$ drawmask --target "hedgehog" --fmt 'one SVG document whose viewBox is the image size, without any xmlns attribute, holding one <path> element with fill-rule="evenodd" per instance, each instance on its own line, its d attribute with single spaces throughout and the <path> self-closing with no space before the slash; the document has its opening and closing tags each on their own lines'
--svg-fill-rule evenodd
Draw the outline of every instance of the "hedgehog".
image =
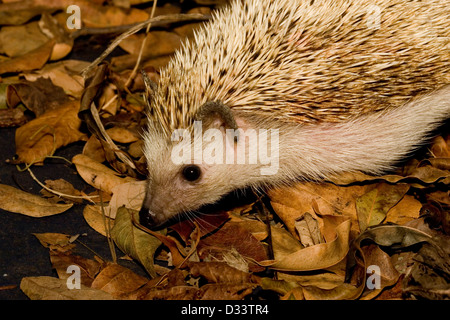
<svg viewBox="0 0 450 320">
<path fill-rule="evenodd" d="M 151 229 L 163 228 L 177 217 L 199 214 L 205 205 L 216 203 L 226 195 L 247 188 L 261 191 L 306 180 L 317 181 L 329 179 L 341 173 L 359 171 L 377 175 L 393 169 L 403 159 L 428 141 L 435 130 L 450 117 L 450 7 L 446 0 L 273 0 L 237 0 L 215 12 L 211 20 L 204 24 L 190 41 L 186 41 L 162 71 L 157 83 L 151 82 L 144 73 L 148 122 L 143 138 L 148 171 L 148 188 L 139 215 L 141 224 Z"/>
</svg>

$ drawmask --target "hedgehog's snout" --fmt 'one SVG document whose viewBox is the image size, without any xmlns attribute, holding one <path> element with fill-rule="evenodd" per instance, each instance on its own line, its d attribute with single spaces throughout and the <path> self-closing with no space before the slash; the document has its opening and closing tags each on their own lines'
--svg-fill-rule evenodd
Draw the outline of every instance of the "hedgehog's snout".
<svg viewBox="0 0 450 320">
<path fill-rule="evenodd" d="M 141 208 L 139 212 L 139 223 L 145 227 L 151 230 L 156 230 L 162 228 L 166 221 L 166 219 L 163 219 L 153 212 L 144 204 Z"/>
</svg>

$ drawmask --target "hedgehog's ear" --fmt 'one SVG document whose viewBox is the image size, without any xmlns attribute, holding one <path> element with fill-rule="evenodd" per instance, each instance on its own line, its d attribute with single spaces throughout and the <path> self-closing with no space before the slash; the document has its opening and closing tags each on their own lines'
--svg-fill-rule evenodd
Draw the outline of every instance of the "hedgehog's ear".
<svg viewBox="0 0 450 320">
<path fill-rule="evenodd" d="M 197 120 L 202 121 L 203 128 L 212 128 L 223 129 L 224 132 L 227 129 L 231 129 L 235 130 L 235 142 L 239 141 L 238 140 L 238 126 L 234 116 L 231 111 L 231 109 L 220 101 L 211 101 L 207 102 L 200 107 L 195 118 Z"/>
</svg>

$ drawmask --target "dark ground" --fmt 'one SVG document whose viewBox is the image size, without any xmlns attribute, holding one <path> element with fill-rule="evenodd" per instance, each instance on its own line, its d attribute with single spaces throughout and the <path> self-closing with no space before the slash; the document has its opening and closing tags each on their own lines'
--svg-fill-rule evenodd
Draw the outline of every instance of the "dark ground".
<svg viewBox="0 0 450 320">
<path fill-rule="evenodd" d="M 85 221 L 82 215 L 84 205 L 75 204 L 71 209 L 55 216 L 40 218 L 34 218 L 15 213 L 8 212 L 0 209 L 0 300 L 28 299 L 19 287 L 21 279 L 28 276 L 58 276 L 52 268 L 47 247 L 43 247 L 32 233 L 45 233 L 50 232 L 74 235 L 81 234 L 78 240 L 94 251 L 103 258 L 110 261 L 111 257 L 106 238 L 94 231 Z M 13 165 L 7 163 L 6 159 L 12 159 L 15 154 L 15 128 L 0 128 L 0 183 L 12 186 L 37 195 L 42 188 L 35 182 L 27 171 L 21 172 Z M 32 170 L 36 177 L 42 182 L 48 179 L 64 179 L 73 184 L 77 190 L 92 191 L 76 172 L 75 166 L 71 166 L 63 160 L 47 160 L 43 166 L 33 166 Z M 91 61 L 100 54 L 110 39 L 103 37 L 103 39 L 86 38 L 77 40 L 73 51 L 67 59 L 77 59 Z M 75 155 L 82 152 L 84 141 L 60 149 L 54 154 L 70 160 Z M 80 243 L 76 243 L 76 253 L 92 259 L 94 254 L 84 247 Z M 123 53 L 118 49 L 111 56 Z M 129 262 L 123 261 L 124 265 L 130 267 Z M 96 43 L 93 47 L 92 43 Z"/>
</svg>

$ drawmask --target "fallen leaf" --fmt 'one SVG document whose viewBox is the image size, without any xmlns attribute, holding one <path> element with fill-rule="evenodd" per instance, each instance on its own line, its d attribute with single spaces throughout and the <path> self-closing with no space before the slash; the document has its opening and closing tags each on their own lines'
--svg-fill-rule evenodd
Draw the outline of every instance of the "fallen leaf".
<svg viewBox="0 0 450 320">
<path fill-rule="evenodd" d="M 202 286 L 198 291 L 195 298 L 202 300 L 241 300 L 245 297 L 253 292 L 253 289 L 257 287 L 257 284 L 248 283 L 244 284 L 207 284 Z"/>
<path fill-rule="evenodd" d="M 293 252 L 273 261 L 269 260 L 260 262 L 261 265 L 268 266 L 275 269 L 285 271 L 306 271 L 324 269 L 334 265 L 338 263 L 345 258 L 349 249 L 349 238 L 351 221 L 348 218 L 335 228 L 336 235 L 334 240 L 329 242 L 315 245 Z"/>
<path fill-rule="evenodd" d="M 38 164 L 42 164 L 45 158 L 52 155 L 59 148 L 82 139 L 86 136 L 78 130 L 82 122 L 77 116 L 79 106 L 79 102 L 75 101 L 71 101 L 59 108 L 45 113 L 39 117 L 27 123 L 16 130 L 16 135 L 15 139 L 16 145 L 17 163 Z"/>
<path fill-rule="evenodd" d="M 421 208 L 422 208 L 422 204 L 416 199 L 412 196 L 406 194 L 396 205 L 389 210 L 386 216 L 385 223 L 393 223 L 402 225 L 411 220 L 419 217 Z"/>
<path fill-rule="evenodd" d="M 312 246 L 324 242 L 321 238 L 322 238 L 320 231 L 318 221 L 309 213 L 307 212 L 295 221 L 295 227 L 299 235 L 301 244 L 305 247 Z"/>
<path fill-rule="evenodd" d="M 392 185 L 383 183 L 381 184 L 377 184 L 374 189 L 356 199 L 356 207 L 358 215 L 358 219 L 361 232 L 365 231 L 367 227 L 379 224 L 384 220 L 389 209 L 399 202 L 408 190 L 410 185 L 404 184 L 400 184 Z"/>
<path fill-rule="evenodd" d="M 123 207 L 118 210 L 113 229 L 112 228 L 111 236 L 116 244 L 122 251 L 142 264 L 152 278 L 156 276 L 156 273 L 154 269 L 154 254 L 157 249 L 161 245 L 161 241 L 155 237 L 141 230 L 134 225 L 131 213 L 133 212 L 137 215 L 137 211 L 132 211 Z"/>
<path fill-rule="evenodd" d="M 114 127 L 106 130 L 107 133 L 111 138 L 113 140 L 120 143 L 129 143 L 137 141 L 139 138 L 135 133 L 131 131 L 126 128 L 120 127 Z"/>
<path fill-rule="evenodd" d="M 54 46 L 54 40 L 49 40 L 49 41 L 35 49 L 25 54 L 6 60 L 0 61 L 0 75 L 7 73 L 12 73 L 28 71 L 39 69 L 47 62 L 50 56 Z"/>
<path fill-rule="evenodd" d="M 7 185 L 0 184 L 0 208 L 4 210 L 21 214 L 33 217 L 45 217 L 61 213 L 71 208 L 73 204 L 55 204 L 39 196 L 25 192 Z"/>
<path fill-rule="evenodd" d="M 249 269 L 252 271 L 261 271 L 261 267 L 253 262 L 254 261 L 259 262 L 268 258 L 266 250 L 263 244 L 259 241 L 247 230 L 238 223 L 229 221 L 214 233 L 201 239 L 197 247 L 197 251 L 200 257 L 204 258 L 210 255 L 215 257 L 220 260 L 221 260 L 223 253 L 230 251 L 232 247 L 238 251 L 249 263 Z"/>
<path fill-rule="evenodd" d="M 57 203 L 63 200 L 69 202 L 78 203 L 82 203 L 83 199 L 81 198 L 82 194 L 79 190 L 75 189 L 72 184 L 67 181 L 63 179 L 59 179 L 55 180 L 45 180 L 45 186 L 54 191 L 60 193 L 58 195 L 49 191 L 43 188 L 40 192 L 42 196 L 48 199 L 52 202 Z"/>
<path fill-rule="evenodd" d="M 19 108 L 15 108 L 11 109 L 0 109 L 0 127 L 15 127 L 20 126 L 27 122 L 27 118 L 24 114 L 23 110 Z"/>
<path fill-rule="evenodd" d="M 96 231 L 102 235 L 106 237 L 108 235 L 108 231 L 114 224 L 114 220 L 108 217 L 103 215 L 101 209 L 101 205 L 86 205 L 83 211 L 83 216 L 88 225 Z M 105 214 L 106 215 L 106 211 Z"/>
<path fill-rule="evenodd" d="M 113 193 L 113 188 L 121 184 L 129 182 L 135 182 L 136 179 L 129 177 L 119 177 L 119 174 L 113 170 L 100 163 L 95 161 L 89 157 L 82 154 L 78 154 L 73 157 L 72 161 L 75 165 L 80 176 L 89 184 L 97 189 L 99 189 L 109 193 Z"/>
<path fill-rule="evenodd" d="M 346 278 L 348 282 L 352 274 L 352 271 L 358 263 L 357 251 L 359 252 L 364 260 L 364 256 L 362 252 L 361 245 L 362 241 L 368 239 L 381 246 L 388 247 L 395 249 L 405 248 L 418 243 L 430 241 L 432 236 L 418 229 L 409 226 L 391 225 L 379 225 L 367 229 L 366 231 L 362 233 L 354 240 L 347 257 L 347 265 Z M 365 265 L 364 261 L 360 265 Z"/>
<path fill-rule="evenodd" d="M 113 298 L 110 294 L 100 290 L 90 288 L 80 284 L 80 289 L 68 289 L 67 280 L 44 276 L 39 277 L 23 277 L 20 284 L 20 289 L 32 300 L 113 300 Z"/>
<path fill-rule="evenodd" d="M 7 89 L 8 105 L 13 107 L 21 102 L 38 117 L 51 110 L 57 109 L 69 103 L 69 98 L 65 93 L 62 88 L 54 85 L 49 79 L 39 78 L 33 82 L 25 81 L 9 85 Z"/>
<path fill-rule="evenodd" d="M 223 283 L 232 284 L 259 283 L 260 278 L 247 272 L 244 272 L 232 267 L 227 264 L 223 262 L 190 262 L 188 265 L 190 270 L 191 276 L 196 277 L 202 276 L 210 283 L 225 284 Z"/>
<path fill-rule="evenodd" d="M 5 54 L 10 57 L 18 57 L 38 48 L 48 42 L 49 38 L 44 35 L 41 31 L 36 20 L 27 24 L 22 25 L 18 26 L 6 26 L 1 29 L 0 34 L 0 43 Z"/>
<path fill-rule="evenodd" d="M 449 139 L 445 140 L 443 136 L 439 136 L 434 139 L 430 148 L 431 152 L 435 158 L 450 158 L 450 136 L 449 134 Z"/>
<path fill-rule="evenodd" d="M 29 81 L 35 81 L 39 78 L 47 78 L 51 80 L 54 85 L 63 88 L 65 93 L 79 99 L 84 88 L 84 78 L 79 73 L 90 64 L 86 61 L 74 60 L 64 60 L 62 61 L 46 64 L 42 69 L 33 71 L 29 73 L 24 74 L 25 79 Z"/>
<path fill-rule="evenodd" d="M 375 282 L 372 278 L 372 282 L 368 282 L 375 287 L 368 288 L 366 283 L 366 291 L 362 295 L 361 300 L 368 300 L 372 299 L 378 295 L 386 287 L 394 285 L 398 281 L 400 274 L 395 268 L 393 264 L 389 255 L 382 250 L 378 246 L 371 244 L 373 245 L 366 246 L 362 248 L 363 254 L 364 254 L 365 270 L 369 270 L 369 267 L 376 267 L 380 273 L 379 274 L 379 281 Z M 375 270 L 371 272 L 374 274 Z M 368 276 L 372 275 L 368 273 Z"/>
<path fill-rule="evenodd" d="M 276 213 L 285 224 L 287 228 L 294 236 L 298 237 L 294 222 L 306 212 L 314 213 L 318 210 L 321 215 L 342 215 L 348 217 L 353 221 L 357 221 L 357 217 L 355 204 L 355 200 L 366 192 L 367 186 L 350 186 L 345 188 L 329 183 L 316 183 L 309 182 L 305 183 L 299 183 L 293 186 L 273 189 L 268 194 L 270 198 L 272 206 Z M 358 226 L 351 226 L 359 231 Z"/>
<path fill-rule="evenodd" d="M 105 268 L 97 275 L 92 283 L 92 289 L 98 289 L 111 294 L 113 297 L 118 298 L 123 295 L 131 292 L 136 290 L 148 282 L 148 279 L 139 275 L 135 273 L 129 269 L 124 267 L 117 264 L 110 264 Z"/>
<path fill-rule="evenodd" d="M 406 176 L 392 174 L 388 175 L 378 176 L 373 176 L 369 175 L 359 172 L 347 172 L 333 178 L 329 181 L 338 185 L 349 185 L 356 182 L 383 181 L 394 183 L 406 182 L 410 183 L 413 182 L 429 184 L 437 182 L 445 179 L 450 177 L 450 172 L 445 170 L 441 170 L 430 165 L 425 166 L 413 168 Z"/>
<path fill-rule="evenodd" d="M 78 266 L 80 270 L 80 283 L 86 287 L 90 287 L 96 276 L 101 269 L 102 268 L 102 264 L 95 260 L 89 259 L 76 255 L 66 253 L 56 252 L 54 250 L 50 252 L 50 258 L 52 265 L 53 269 L 55 269 L 58 275 L 59 279 L 66 280 L 74 274 L 67 271 L 70 266 Z"/>
<path fill-rule="evenodd" d="M 143 180 L 141 181 L 135 181 L 127 182 L 117 185 L 112 188 L 112 197 L 108 205 L 105 209 L 107 214 L 110 218 L 115 218 L 117 211 L 120 207 L 125 206 L 126 208 L 139 211 L 141 207 L 146 193 L 147 182 Z"/>
<path fill-rule="evenodd" d="M 69 235 L 58 233 L 34 233 L 33 235 L 37 238 L 42 245 L 50 250 L 55 252 L 64 253 L 71 252 L 75 246 L 70 240 L 71 236 Z"/>
</svg>

